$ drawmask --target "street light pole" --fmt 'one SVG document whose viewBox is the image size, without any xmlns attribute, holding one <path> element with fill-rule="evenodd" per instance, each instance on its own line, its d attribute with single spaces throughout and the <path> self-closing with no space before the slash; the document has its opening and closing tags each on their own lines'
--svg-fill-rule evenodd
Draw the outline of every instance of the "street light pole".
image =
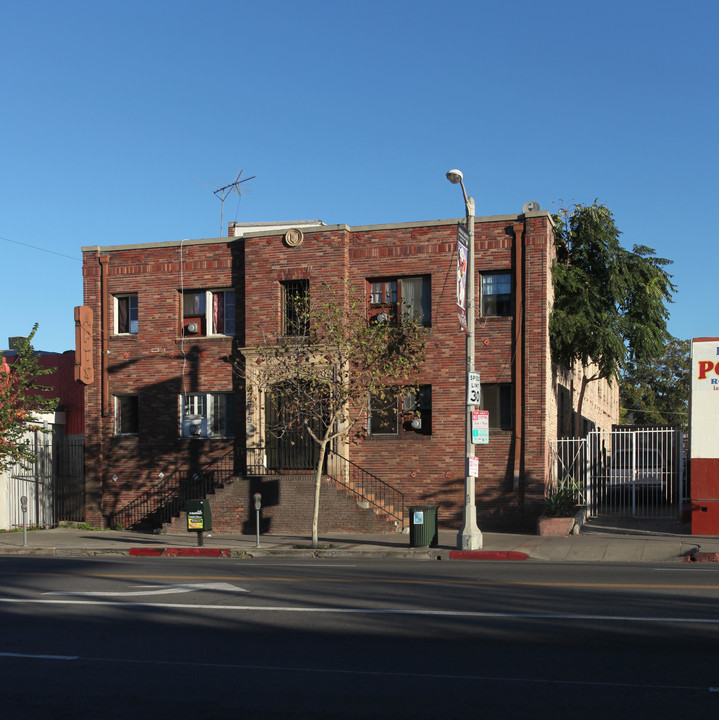
<svg viewBox="0 0 719 720">
<path fill-rule="evenodd" d="M 466 402 L 469 396 L 470 373 L 474 373 L 475 367 L 475 289 L 474 266 L 475 244 L 475 203 L 473 198 L 467 195 L 463 180 L 463 175 L 460 170 L 454 169 L 446 173 L 447 179 L 453 184 L 460 184 L 465 202 L 467 228 L 469 239 L 466 290 L 467 317 L 466 356 Z M 475 491 L 475 477 L 470 475 L 469 458 L 474 456 L 474 449 L 472 441 L 472 412 L 476 406 L 467 404 L 465 422 L 465 491 L 463 524 L 457 536 L 457 547 L 461 550 L 474 550 L 481 549 L 483 541 L 482 534 L 477 525 L 476 518 Z"/>
</svg>

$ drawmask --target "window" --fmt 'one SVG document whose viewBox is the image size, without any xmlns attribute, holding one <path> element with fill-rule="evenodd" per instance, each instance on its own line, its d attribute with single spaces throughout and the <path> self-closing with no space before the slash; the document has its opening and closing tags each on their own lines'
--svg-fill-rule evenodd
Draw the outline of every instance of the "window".
<svg viewBox="0 0 719 720">
<path fill-rule="evenodd" d="M 370 396 L 369 420 L 368 427 L 370 435 L 396 435 L 408 432 L 428 435 L 432 433 L 431 414 L 432 405 L 430 385 L 421 385 L 416 392 L 408 392 L 399 397 L 379 398 L 375 396 Z"/>
<path fill-rule="evenodd" d="M 115 435 L 137 434 L 139 425 L 139 416 L 138 395 L 124 395 L 122 396 L 115 396 Z"/>
<path fill-rule="evenodd" d="M 234 437 L 234 395 L 226 393 L 192 393 L 181 396 L 181 437 Z"/>
<path fill-rule="evenodd" d="M 402 308 L 405 315 L 426 326 L 431 326 L 431 287 L 430 276 L 383 279 L 370 282 L 370 318 L 375 321 L 382 320 L 395 320 L 398 316 L 398 308 Z"/>
<path fill-rule="evenodd" d="M 305 336 L 309 334 L 310 323 L 309 310 L 309 280 L 304 279 L 282 282 L 283 308 L 283 336 Z"/>
<path fill-rule="evenodd" d="M 512 385 L 507 383 L 505 384 L 482 384 L 481 389 L 481 409 L 485 410 L 489 412 L 489 427 L 494 429 L 509 430 L 512 428 Z"/>
<path fill-rule="evenodd" d="M 138 298 L 136 294 L 131 295 L 119 295 L 114 297 L 114 306 L 115 334 L 138 334 Z"/>
<path fill-rule="evenodd" d="M 481 308 L 482 316 L 508 316 L 512 315 L 512 279 L 511 272 L 491 272 L 481 274 Z"/>
<path fill-rule="evenodd" d="M 187 291 L 183 293 L 182 301 L 183 305 L 183 335 L 225 335 L 232 336 L 235 332 L 235 290 L 200 290 L 198 291 Z"/>
</svg>

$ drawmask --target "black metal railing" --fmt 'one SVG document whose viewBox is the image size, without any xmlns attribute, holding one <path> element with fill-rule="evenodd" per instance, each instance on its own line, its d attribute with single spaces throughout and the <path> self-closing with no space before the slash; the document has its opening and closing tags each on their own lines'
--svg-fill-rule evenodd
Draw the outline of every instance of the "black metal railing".
<svg viewBox="0 0 719 720">
<path fill-rule="evenodd" d="M 203 498 L 212 493 L 236 474 L 235 451 L 231 451 L 195 472 L 185 472 L 175 471 L 148 489 L 117 512 L 110 514 L 109 525 L 113 528 L 136 529 L 149 529 L 161 527 L 163 523 L 169 522 L 183 511 L 187 500 L 195 498 Z"/>
<path fill-rule="evenodd" d="M 357 496 L 398 521 L 401 525 L 404 521 L 405 502 L 403 493 L 353 462 L 330 449 L 330 453 L 340 461 L 340 473 L 334 472 L 330 475 L 334 480 Z"/>
<path fill-rule="evenodd" d="M 401 526 L 404 522 L 405 502 L 403 493 L 348 459 L 329 449 L 326 456 L 323 474 L 330 477 L 341 486 L 356 496 L 358 500 L 365 501 L 392 518 L 397 519 Z M 283 469 L 268 466 L 268 456 L 264 446 L 247 449 L 247 460 L 246 471 L 248 476 L 259 476 L 281 474 Z M 314 469 L 308 468 L 306 473 L 314 473 Z M 330 456 L 334 457 L 337 461 L 330 461 Z"/>
</svg>

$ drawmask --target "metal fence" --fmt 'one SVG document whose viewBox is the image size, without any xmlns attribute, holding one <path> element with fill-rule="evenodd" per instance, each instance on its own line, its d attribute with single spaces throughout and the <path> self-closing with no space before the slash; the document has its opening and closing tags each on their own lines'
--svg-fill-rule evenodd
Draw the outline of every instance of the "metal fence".
<svg viewBox="0 0 719 720">
<path fill-rule="evenodd" d="M 677 516 L 681 514 L 683 500 L 686 496 L 682 433 L 675 428 L 657 427 L 618 427 L 610 432 L 595 431 L 580 439 L 557 440 L 552 445 L 551 482 L 556 486 L 573 487 L 578 504 L 586 505 L 589 516 L 610 515 L 645 519 Z"/>
<path fill-rule="evenodd" d="M 24 519 L 30 527 L 50 527 L 62 522 L 83 522 L 85 502 L 84 491 L 84 444 L 81 438 L 63 438 L 38 429 L 28 432 L 27 441 L 35 457 L 35 461 L 27 464 L 16 463 L 10 471 L 9 502 L 9 523 L 11 527 L 21 527 Z M 27 517 L 22 514 L 22 497 L 27 499 Z"/>
</svg>

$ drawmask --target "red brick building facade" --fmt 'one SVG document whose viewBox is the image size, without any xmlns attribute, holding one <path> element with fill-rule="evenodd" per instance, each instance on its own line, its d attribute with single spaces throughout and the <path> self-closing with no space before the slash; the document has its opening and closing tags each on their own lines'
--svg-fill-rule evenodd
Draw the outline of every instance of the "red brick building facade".
<svg viewBox="0 0 719 720">
<path fill-rule="evenodd" d="M 267 407 L 240 388 L 231 360 L 239 352 L 248 357 L 264 337 L 286 333 L 288 291 L 312 292 L 320 283 L 345 281 L 379 312 L 408 297 L 421 308 L 428 330 L 426 359 L 420 383 L 426 390 L 420 429 L 401 424 L 371 431 L 349 450 L 351 462 L 400 491 L 406 504 L 437 504 L 439 524 L 458 527 L 462 517 L 464 477 L 465 337 L 457 316 L 457 220 L 356 227 L 311 225 L 288 231 L 288 227 L 230 227 L 231 238 L 84 248 L 84 304 L 93 310 L 93 382 L 86 386 L 86 434 L 87 520 L 99 524 L 114 523 L 128 504 L 143 505 L 148 516 L 167 493 L 168 478 L 198 476 L 214 460 L 234 456 L 232 478 L 213 489 L 213 519 L 217 531 L 248 531 L 254 518 L 253 492 L 260 489 L 267 500 L 262 517 L 267 531 L 308 531 L 310 480 L 290 467 L 268 479 L 244 467 L 248 447 L 263 447 Z M 552 299 L 551 267 L 554 255 L 552 220 L 546 211 L 525 214 L 476 218 L 476 270 L 477 278 L 476 368 L 482 373 L 483 403 L 490 412 L 490 441 L 476 447 L 480 470 L 477 486 L 478 524 L 483 530 L 527 526 L 537 517 L 548 474 L 549 442 L 557 437 L 561 414 L 572 413 L 566 397 L 570 383 L 552 368 L 547 327 Z M 357 513 L 364 506 L 327 479 L 319 532 L 381 528 L 374 513 Z M 607 386 L 588 402 L 588 422 L 607 430 L 617 418 L 616 390 Z"/>
</svg>

